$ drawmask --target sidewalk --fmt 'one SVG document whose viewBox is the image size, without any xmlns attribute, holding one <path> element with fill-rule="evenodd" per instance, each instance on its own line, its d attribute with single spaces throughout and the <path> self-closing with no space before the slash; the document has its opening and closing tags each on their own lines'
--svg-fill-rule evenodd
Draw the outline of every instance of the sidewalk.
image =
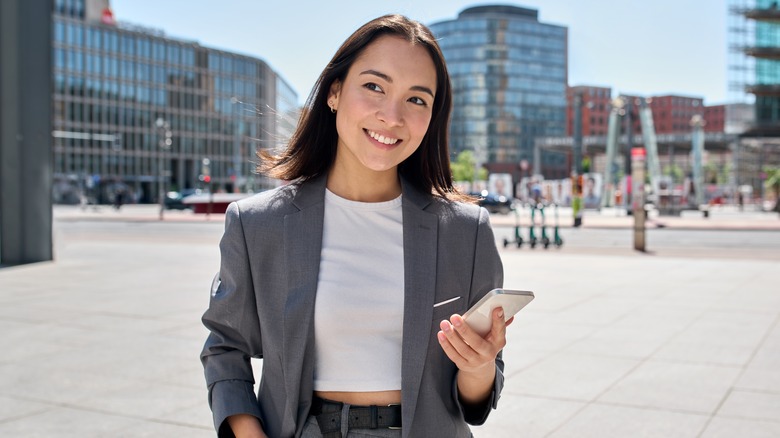
<svg viewBox="0 0 780 438">
<path fill-rule="evenodd" d="M 716 206 L 709 210 L 709 217 L 705 217 L 702 212 L 693 210 L 685 211 L 679 216 L 659 216 L 656 210 L 649 212 L 646 224 L 647 228 L 695 229 L 704 230 L 767 230 L 780 231 L 780 216 L 776 213 L 751 210 L 740 211 L 730 206 Z M 633 228 L 635 218 L 626 214 L 624 209 L 609 208 L 600 210 L 583 210 L 582 227 L 587 228 Z M 497 226 L 513 226 L 518 219 L 523 227 L 530 224 L 530 213 L 527 208 L 520 210 L 518 215 L 512 214 L 491 216 L 491 221 Z M 562 228 L 571 228 L 573 224 L 573 216 L 572 209 L 568 207 L 561 207 L 558 212 L 559 223 Z M 548 225 L 555 222 L 555 209 L 548 207 L 545 212 Z M 540 220 L 537 212 L 536 220 L 538 224 Z"/>
<path fill-rule="evenodd" d="M 646 224 L 647 228 L 695 229 L 708 230 L 767 230 L 780 231 L 780 217 L 777 213 L 746 210 L 741 212 L 731 206 L 722 206 L 711 209 L 708 219 L 699 211 L 684 211 L 681 216 L 659 216 L 652 211 Z M 85 209 L 75 206 L 56 205 L 53 209 L 55 219 L 67 221 L 79 220 L 134 221 L 160 221 L 160 211 L 158 205 L 125 205 L 118 212 L 108 205 L 98 206 L 90 206 Z M 634 228 L 634 217 L 626 215 L 625 209 L 605 209 L 601 211 L 593 210 L 584 210 L 582 227 L 587 228 Z M 182 222 L 224 222 L 224 214 L 195 214 L 190 211 L 164 210 L 163 221 Z M 528 209 L 520 209 L 517 215 L 513 213 L 505 215 L 497 214 L 491 215 L 491 221 L 494 227 L 514 226 L 518 219 L 523 227 L 530 224 L 530 213 Z M 571 208 L 561 207 L 558 212 L 560 228 L 571 228 L 573 224 L 573 216 Z M 547 224 L 553 224 L 555 220 L 555 210 L 547 209 Z M 537 224 L 540 219 L 536 217 Z"/>
<path fill-rule="evenodd" d="M 505 286 L 534 290 L 537 296 L 508 330 L 504 395 L 485 426 L 474 428 L 475 437 L 780 437 L 780 304 L 776 261 L 748 259 L 653 257 L 630 251 L 614 255 L 572 254 L 565 247 L 559 251 L 535 252 L 500 249 L 505 268 Z M 82 212 L 55 207 L 55 262 L 0 269 L 0 421 L 0 436 L 39 437 L 214 437 L 198 355 L 207 333 L 198 320 L 208 303 L 208 287 L 219 262 L 218 243 L 222 230 L 222 218 L 215 214 L 210 220 L 183 212 L 165 212 L 165 221 L 157 221 L 158 210 L 128 205 L 120 211 Z"/>
</svg>

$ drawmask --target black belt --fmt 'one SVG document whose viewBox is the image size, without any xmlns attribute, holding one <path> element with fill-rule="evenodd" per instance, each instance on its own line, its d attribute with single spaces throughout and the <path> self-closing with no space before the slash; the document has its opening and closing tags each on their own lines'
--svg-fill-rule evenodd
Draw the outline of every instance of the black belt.
<svg viewBox="0 0 780 438">
<path fill-rule="evenodd" d="M 401 404 L 396 405 L 380 406 L 373 405 L 369 406 L 362 406 L 352 405 L 349 409 L 349 429 L 368 429 L 400 429 L 402 425 L 401 418 Z M 315 396 L 309 414 L 316 417 L 321 432 L 325 438 L 341 438 L 341 412 L 343 403 L 326 400 Z"/>
</svg>

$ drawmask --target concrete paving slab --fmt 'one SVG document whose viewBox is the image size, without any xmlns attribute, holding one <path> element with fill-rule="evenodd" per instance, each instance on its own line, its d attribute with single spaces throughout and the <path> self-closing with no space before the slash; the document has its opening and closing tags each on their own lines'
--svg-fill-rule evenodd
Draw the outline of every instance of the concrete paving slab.
<svg viewBox="0 0 780 438">
<path fill-rule="evenodd" d="M 9 437 L 44 438 L 52 437 L 65 438 L 100 438 L 117 436 L 120 432 L 140 423 L 136 420 L 125 417 L 107 414 L 103 412 L 95 412 L 58 406 L 33 416 L 24 417 L 0 423 L 0 436 Z"/>
<path fill-rule="evenodd" d="M 51 405 L 43 403 L 34 402 L 26 400 L 22 400 L 7 396 L 0 395 L 0 423 L 11 421 L 22 418 L 23 417 L 41 414 L 48 410 L 52 409 Z M 0 367 L 0 371 L 2 371 L 2 367 Z"/>
<path fill-rule="evenodd" d="M 777 420 L 780 410 L 780 394 L 776 393 L 738 390 L 733 390 L 729 394 L 725 401 L 719 410 L 718 415 L 729 417 L 739 417 L 749 419 L 765 420 L 770 421 Z"/>
<path fill-rule="evenodd" d="M 110 435 L 114 438 L 139 438 L 176 437 L 199 438 L 213 438 L 215 435 L 210 424 L 208 428 L 197 428 L 190 425 L 179 425 L 139 420 L 132 424 L 128 425 L 122 430 Z"/>
<path fill-rule="evenodd" d="M 662 410 L 652 410 L 621 406 L 598 404 L 590 404 L 573 419 L 547 436 L 551 438 L 563 438 L 640 437 L 655 437 L 682 438 L 696 436 L 706 423 L 708 419 L 707 415 L 675 412 Z"/>
<path fill-rule="evenodd" d="M 599 397 L 597 401 L 652 409 L 673 410 L 691 413 L 713 414 L 736 380 L 740 372 L 740 368 L 730 367 L 649 360 L 641 365 Z"/>
<path fill-rule="evenodd" d="M 594 400 L 601 394 L 621 379 L 624 375 L 637 366 L 641 362 L 635 360 L 564 352 L 550 357 L 522 371 L 511 376 L 511 384 L 506 387 L 504 391 L 509 394 L 528 395 L 543 397 L 586 402 Z"/>
<path fill-rule="evenodd" d="M 776 318 L 773 313 L 708 311 L 656 353 L 655 358 L 676 361 L 741 366 L 746 365 L 753 355 L 756 346 L 764 337 Z"/>
<path fill-rule="evenodd" d="M 520 436 L 527 438 L 543 437 L 547 436 L 571 418 L 587 404 L 581 402 L 553 399 L 538 397 L 527 396 L 523 397 L 515 397 L 505 400 L 500 400 L 502 415 L 489 418 L 489 425 L 473 428 L 474 438 L 516 438 Z"/>
<path fill-rule="evenodd" d="M 775 290 L 780 232 L 762 228 L 761 235 L 750 234 L 761 250 L 735 249 L 742 237 L 732 234 L 721 240 L 718 233 L 686 235 L 679 245 L 648 254 L 633 252 L 624 234 L 628 225 L 596 227 L 596 217 L 568 243 L 558 250 L 501 249 L 507 287 L 535 290 L 538 298 L 521 313 L 509 330 L 509 343 L 505 351 L 507 384 L 498 408 L 483 427 L 475 428 L 477 438 L 529 436 L 674 436 L 780 436 L 780 420 L 770 416 L 780 396 L 780 295 Z M 0 269 L 0 351 L 9 352 L 0 358 L 0 436 L 214 436 L 198 354 L 206 333 L 199 320 L 208 303 L 208 286 L 219 264 L 218 242 L 223 229 L 222 218 L 170 213 L 161 223 L 153 210 L 125 208 L 98 218 L 89 213 L 55 211 L 56 262 Z M 712 224 L 737 223 L 747 228 L 747 216 L 721 214 Z M 145 407 L 142 393 L 154 394 L 154 399 Z M 258 380 L 262 361 L 252 360 Z M 696 241 L 700 236 L 711 237 L 704 245 Z M 762 227 L 774 224 L 761 215 Z"/>
<path fill-rule="evenodd" d="M 729 418 L 715 417 L 708 425 L 706 429 L 698 436 L 702 438 L 728 438 L 739 437 L 762 438 L 777 438 L 780 434 L 780 423 L 776 422 L 738 419 Z"/>
</svg>

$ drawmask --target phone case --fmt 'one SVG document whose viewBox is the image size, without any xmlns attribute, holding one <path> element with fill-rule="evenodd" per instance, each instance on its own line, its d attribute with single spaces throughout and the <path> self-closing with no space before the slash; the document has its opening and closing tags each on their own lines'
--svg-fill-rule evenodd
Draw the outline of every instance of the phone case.
<svg viewBox="0 0 780 438">
<path fill-rule="evenodd" d="M 487 294 L 462 316 L 464 319 L 473 330 L 482 336 L 486 335 L 490 330 L 492 323 L 491 317 L 493 309 L 497 307 L 503 307 L 505 321 L 508 320 L 534 299 L 534 294 L 530 291 L 525 291 L 501 289 L 494 289 Z"/>
</svg>

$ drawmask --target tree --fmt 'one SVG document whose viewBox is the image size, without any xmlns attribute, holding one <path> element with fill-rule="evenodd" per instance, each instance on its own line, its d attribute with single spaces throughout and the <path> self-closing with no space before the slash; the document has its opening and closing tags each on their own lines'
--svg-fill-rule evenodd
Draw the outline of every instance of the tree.
<svg viewBox="0 0 780 438">
<path fill-rule="evenodd" d="M 475 182 L 475 168 L 476 164 L 472 151 L 463 151 L 459 153 L 455 162 L 451 162 L 451 168 L 454 181 L 462 181 Z M 481 168 L 477 176 L 476 180 L 487 180 L 487 169 Z"/>
<path fill-rule="evenodd" d="M 780 167 L 768 167 L 768 166 L 763 168 L 766 175 L 766 178 L 764 182 L 764 186 L 768 189 L 773 190 L 775 197 L 775 206 L 772 210 L 780 213 Z"/>
<path fill-rule="evenodd" d="M 670 165 L 666 165 L 663 170 L 663 174 L 671 176 L 673 183 L 678 183 L 683 181 L 684 177 L 684 172 L 682 168 L 676 164 L 672 164 Z"/>
</svg>

